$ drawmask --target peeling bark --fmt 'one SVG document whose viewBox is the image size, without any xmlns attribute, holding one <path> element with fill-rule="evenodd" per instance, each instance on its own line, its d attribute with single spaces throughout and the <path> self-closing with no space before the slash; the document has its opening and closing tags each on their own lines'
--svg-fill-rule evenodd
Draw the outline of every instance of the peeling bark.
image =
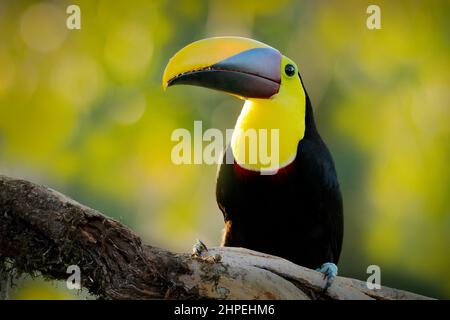
<svg viewBox="0 0 450 320">
<path fill-rule="evenodd" d="M 429 299 L 426 297 L 405 291 L 384 287 L 379 290 L 369 290 L 364 282 L 350 278 L 337 277 L 332 286 L 324 293 L 325 281 L 320 273 L 294 264 L 281 258 L 241 248 L 212 248 L 197 255 L 171 252 L 142 243 L 140 238 L 130 229 L 119 222 L 81 204 L 54 190 L 22 180 L 0 176 L 0 266 L 7 258 L 19 273 L 40 274 L 49 279 L 67 279 L 67 266 L 78 265 L 82 273 L 82 286 L 98 297 L 109 299 Z M 5 293 L 5 281 L 0 290 Z"/>
</svg>

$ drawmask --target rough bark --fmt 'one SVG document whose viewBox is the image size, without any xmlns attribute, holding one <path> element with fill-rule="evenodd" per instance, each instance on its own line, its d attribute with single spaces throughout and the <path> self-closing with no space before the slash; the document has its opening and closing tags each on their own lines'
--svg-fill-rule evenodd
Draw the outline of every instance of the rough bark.
<svg viewBox="0 0 450 320">
<path fill-rule="evenodd" d="M 11 284 L 11 276 L 10 271 L 6 270 L 3 270 L 3 265 L 0 265 L 0 300 L 7 300 L 9 297 L 9 292 Z M 1 260 L 0 259 L 0 264 L 1 264 Z"/>
<path fill-rule="evenodd" d="M 338 276 L 332 286 L 324 293 L 325 281 L 320 273 L 294 264 L 284 259 L 241 248 L 212 248 L 197 255 L 170 252 L 166 250 L 143 244 L 138 236 L 123 224 L 79 203 L 56 191 L 30 182 L 0 175 L 0 266 L 6 260 L 20 273 L 40 274 L 49 279 L 67 279 L 67 266 L 77 265 L 81 268 L 82 286 L 101 298 L 114 299 L 338 299 L 428 299 L 424 296 L 385 287 L 379 290 L 368 290 L 365 282 Z"/>
</svg>

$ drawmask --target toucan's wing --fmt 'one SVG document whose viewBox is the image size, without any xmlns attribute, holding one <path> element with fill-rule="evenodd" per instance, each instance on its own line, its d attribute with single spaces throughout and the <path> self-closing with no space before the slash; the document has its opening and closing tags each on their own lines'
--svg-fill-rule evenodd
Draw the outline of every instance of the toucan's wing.
<svg viewBox="0 0 450 320">
<path fill-rule="evenodd" d="M 321 224 L 324 228 L 323 232 L 327 235 L 322 246 L 329 250 L 329 261 L 323 262 L 333 262 L 337 264 L 341 252 L 343 237 L 343 203 L 339 184 L 333 160 L 331 154 L 319 135 L 315 135 L 304 139 L 299 144 L 295 164 L 297 173 L 301 178 L 303 184 L 308 186 L 306 191 L 303 187 L 301 192 L 307 192 L 312 201 L 310 201 L 312 214 L 316 214 L 320 216 Z"/>
</svg>

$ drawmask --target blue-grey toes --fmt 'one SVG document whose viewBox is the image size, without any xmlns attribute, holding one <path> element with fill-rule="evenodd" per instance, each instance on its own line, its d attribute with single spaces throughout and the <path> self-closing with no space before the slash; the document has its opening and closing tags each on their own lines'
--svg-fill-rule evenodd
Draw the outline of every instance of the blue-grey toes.
<svg viewBox="0 0 450 320">
<path fill-rule="evenodd" d="M 209 250 L 207 248 L 206 246 L 201 240 L 197 239 L 196 242 L 193 247 L 192 252 L 192 256 L 199 257 L 205 252 Z"/>
<path fill-rule="evenodd" d="M 326 290 L 330 287 L 338 273 L 338 268 L 334 263 L 328 262 L 323 264 L 320 268 L 316 269 L 316 271 L 323 273 L 324 277 L 327 281 L 324 290 Z"/>
</svg>

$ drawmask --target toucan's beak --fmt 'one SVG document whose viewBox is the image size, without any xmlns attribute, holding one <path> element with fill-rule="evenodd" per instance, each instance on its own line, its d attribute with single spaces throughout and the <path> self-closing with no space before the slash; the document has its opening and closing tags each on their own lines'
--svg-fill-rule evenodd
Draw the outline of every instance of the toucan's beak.
<svg viewBox="0 0 450 320">
<path fill-rule="evenodd" d="M 166 67 L 163 77 L 163 84 L 164 88 L 175 85 L 183 84 L 199 86 L 218 90 L 244 98 L 269 98 L 279 91 L 281 80 L 281 62 L 282 56 L 279 51 L 269 46 L 257 41 L 245 38 L 235 37 L 217 37 L 197 41 L 183 48 L 173 56 Z"/>
</svg>

